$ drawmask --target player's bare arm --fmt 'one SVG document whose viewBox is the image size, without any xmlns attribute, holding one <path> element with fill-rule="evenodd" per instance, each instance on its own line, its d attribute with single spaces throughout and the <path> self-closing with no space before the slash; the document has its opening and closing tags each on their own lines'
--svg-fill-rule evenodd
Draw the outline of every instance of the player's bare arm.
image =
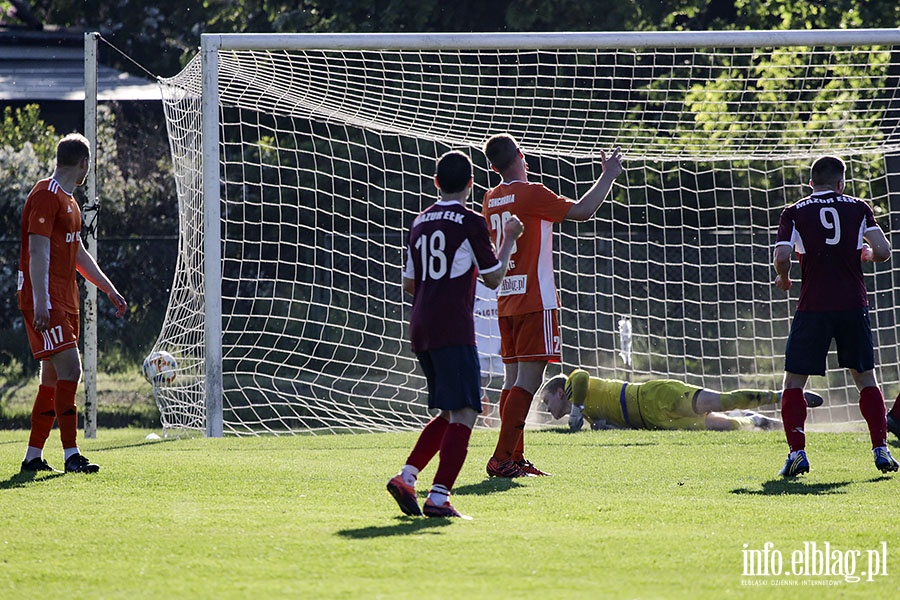
<svg viewBox="0 0 900 600">
<path fill-rule="evenodd" d="M 29 234 L 29 275 L 32 285 L 34 312 L 33 326 L 37 332 L 44 332 L 49 324 L 50 319 L 49 312 L 49 303 L 48 280 L 50 257 L 50 237 L 34 234 Z"/>
<path fill-rule="evenodd" d="M 623 172 L 621 149 L 617 146 L 609 156 L 601 149 L 601 158 L 602 174 L 595 184 L 582 196 L 580 200 L 571 207 L 566 215 L 566 220 L 583 221 L 591 218 L 596 212 L 611 190 L 614 180 Z"/>
<path fill-rule="evenodd" d="M 880 228 L 865 232 L 864 237 L 869 249 L 867 253 L 865 245 L 861 257 L 863 261 L 880 262 L 884 262 L 890 259 L 891 253 L 891 246 L 882 230 Z"/>
<path fill-rule="evenodd" d="M 98 288 L 104 292 L 117 309 L 116 316 L 122 318 L 128 305 L 125 300 L 95 261 L 95 259 L 85 250 L 83 246 L 79 246 L 78 253 L 76 259 L 76 267 L 79 273 L 86 279 Z"/>
<path fill-rule="evenodd" d="M 513 214 L 504 224 L 502 240 L 498 255 L 501 262 L 501 267 L 491 272 L 482 275 L 482 279 L 487 287 L 491 289 L 496 289 L 502 281 L 508 269 L 509 260 L 513 250 L 515 242 L 523 233 L 524 227 L 520 219 Z"/>
<path fill-rule="evenodd" d="M 792 282 L 790 278 L 791 258 L 792 247 L 788 245 L 778 245 L 774 251 L 774 267 L 777 275 L 774 281 L 775 286 L 784 291 L 790 290 L 792 286 Z"/>
</svg>

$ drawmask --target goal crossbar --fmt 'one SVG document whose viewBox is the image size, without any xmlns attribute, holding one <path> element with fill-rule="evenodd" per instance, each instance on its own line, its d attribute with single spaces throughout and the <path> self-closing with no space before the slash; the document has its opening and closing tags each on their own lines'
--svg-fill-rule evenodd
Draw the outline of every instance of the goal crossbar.
<svg viewBox="0 0 900 600">
<path fill-rule="evenodd" d="M 202 47 L 224 50 L 278 49 L 287 50 L 467 50 L 486 49 L 509 50 L 534 49 L 627 49 L 650 48 L 731 48 L 813 46 L 894 45 L 900 43 L 900 29 L 871 28 L 865 29 L 698 31 L 656 32 L 593 32 L 525 33 L 509 32 L 487 33 L 360 33 L 330 34 L 326 33 L 296 34 L 263 33 L 257 34 L 202 34 Z"/>
</svg>

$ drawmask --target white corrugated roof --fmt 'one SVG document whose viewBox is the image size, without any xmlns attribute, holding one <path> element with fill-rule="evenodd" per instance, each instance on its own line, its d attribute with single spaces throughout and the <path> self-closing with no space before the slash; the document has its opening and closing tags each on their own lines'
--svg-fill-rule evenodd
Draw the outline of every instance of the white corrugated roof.
<svg viewBox="0 0 900 600">
<path fill-rule="evenodd" d="M 51 47 L 0 45 L 0 100 L 34 101 L 59 100 L 84 101 L 84 50 L 77 47 Z M 119 100 L 161 100 L 160 88 L 156 82 L 129 74 L 107 66 L 98 65 L 98 96 L 100 101 Z"/>
</svg>

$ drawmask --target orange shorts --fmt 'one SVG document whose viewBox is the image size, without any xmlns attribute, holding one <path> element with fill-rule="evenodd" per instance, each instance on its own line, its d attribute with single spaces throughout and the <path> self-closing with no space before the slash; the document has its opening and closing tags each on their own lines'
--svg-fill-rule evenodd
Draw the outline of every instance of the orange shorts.
<svg viewBox="0 0 900 600">
<path fill-rule="evenodd" d="M 501 355 L 504 363 L 511 363 L 535 361 L 560 362 L 561 358 L 561 340 L 559 330 L 557 309 L 548 309 L 543 311 L 519 315 L 499 317 L 498 321 L 501 340 Z"/>
<path fill-rule="evenodd" d="M 70 313 L 60 310 L 51 310 L 49 326 L 44 332 L 40 333 L 35 330 L 33 324 L 35 312 L 22 310 L 27 334 L 32 352 L 35 359 L 41 360 L 71 347 L 77 347 L 79 328 L 79 315 L 75 313 Z"/>
</svg>

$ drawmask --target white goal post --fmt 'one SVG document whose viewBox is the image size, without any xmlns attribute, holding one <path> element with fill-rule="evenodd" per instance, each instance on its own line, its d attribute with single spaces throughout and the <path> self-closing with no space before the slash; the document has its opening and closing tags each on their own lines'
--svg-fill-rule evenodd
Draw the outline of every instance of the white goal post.
<svg viewBox="0 0 900 600">
<path fill-rule="evenodd" d="M 713 389 L 780 388 L 784 345 L 798 290 L 785 294 L 772 286 L 771 250 L 778 216 L 786 204 L 806 195 L 810 163 L 821 154 L 839 154 L 848 164 L 848 193 L 871 201 L 882 227 L 890 233 L 900 209 L 900 30 L 861 30 L 672 32 L 666 33 L 334 34 L 204 34 L 200 53 L 179 75 L 163 81 L 163 95 L 179 196 L 180 253 L 164 325 L 156 345 L 178 359 L 178 377 L 155 391 L 165 427 L 203 430 L 207 435 L 391 430 L 419 427 L 426 418 L 424 382 L 407 343 L 408 302 L 399 283 L 406 229 L 414 216 L 434 199 L 433 160 L 447 149 L 463 149 L 476 163 L 475 209 L 487 188 L 498 183 L 480 149 L 488 136 L 504 131 L 516 136 L 527 155 L 533 179 L 576 199 L 599 177 L 599 151 L 622 146 L 626 170 L 593 220 L 557 227 L 555 257 L 562 304 L 563 364 L 550 366 L 548 376 L 580 366 L 600 376 L 637 381 L 668 376 Z M 865 267 L 876 346 L 877 375 L 889 403 L 900 390 L 897 298 L 900 269 L 891 262 Z M 859 423 L 856 389 L 830 356 L 828 376 L 811 378 L 810 386 L 826 396 L 826 406 L 809 412 L 812 427 Z"/>
</svg>

